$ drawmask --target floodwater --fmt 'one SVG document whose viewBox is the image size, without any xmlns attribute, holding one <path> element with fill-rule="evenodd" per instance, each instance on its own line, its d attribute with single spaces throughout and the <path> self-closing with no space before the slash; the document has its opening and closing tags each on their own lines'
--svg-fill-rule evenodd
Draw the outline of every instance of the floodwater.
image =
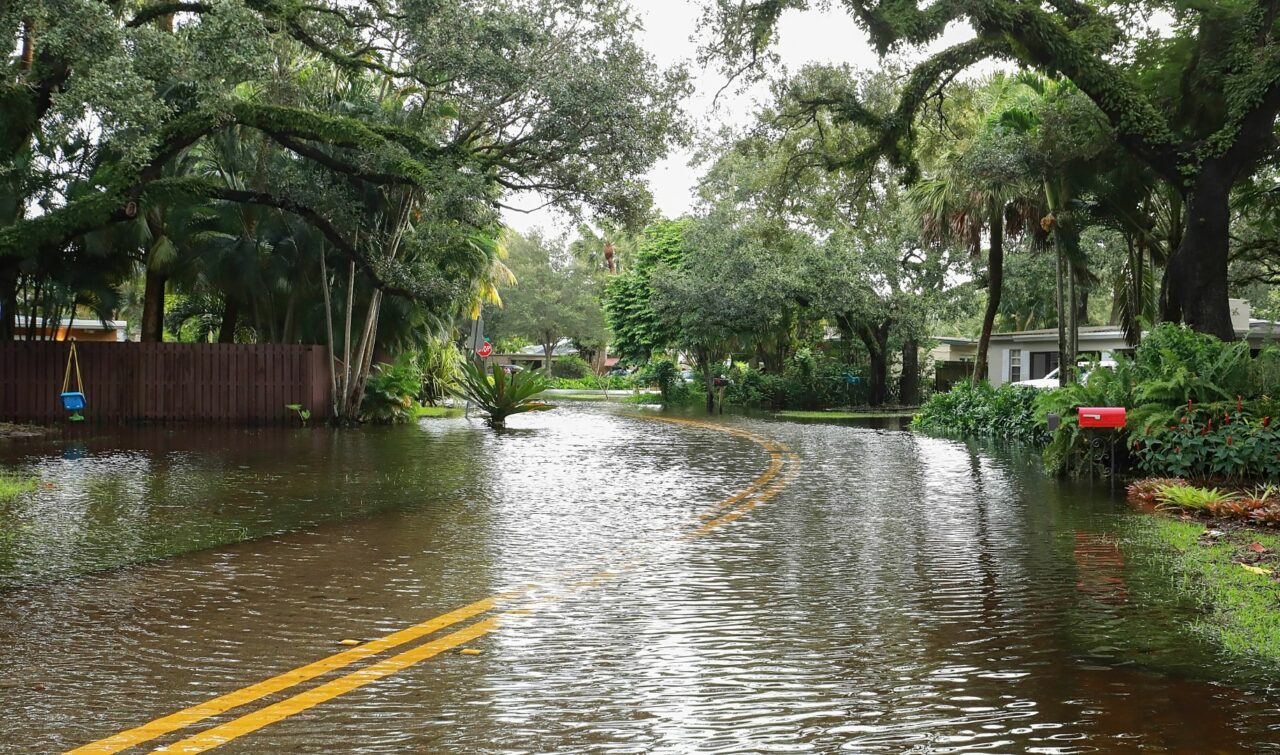
<svg viewBox="0 0 1280 755">
<path fill-rule="evenodd" d="M 517 416 L 503 435 L 462 419 L 365 430 L 82 430 L 82 436 L 0 444 L 0 465 L 36 474 L 43 487 L 0 511 L 0 753 L 53 753 L 93 743 L 158 719 L 169 722 L 130 735 L 128 752 L 355 753 L 535 752 L 1234 753 L 1280 751 L 1280 694 L 1268 688 L 1273 672 L 1226 658 L 1187 628 L 1195 609 L 1180 603 L 1169 575 L 1130 537 L 1142 520 L 1104 489 L 1057 484 L 1017 456 L 886 428 L 687 415 L 703 424 L 660 422 L 639 409 L 570 404 L 548 413 Z M 315 674 L 279 675 L 330 658 Z M 357 640 L 368 654 L 355 658 L 341 640 Z"/>
</svg>

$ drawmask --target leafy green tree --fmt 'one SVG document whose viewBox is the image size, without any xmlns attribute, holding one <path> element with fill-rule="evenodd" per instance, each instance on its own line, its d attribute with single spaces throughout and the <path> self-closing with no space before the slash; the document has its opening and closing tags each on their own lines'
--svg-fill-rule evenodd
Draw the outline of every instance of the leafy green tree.
<svg viewBox="0 0 1280 755">
<path fill-rule="evenodd" d="M 539 344 L 543 348 L 545 373 L 550 378 L 555 348 L 563 338 L 592 342 L 602 341 L 605 325 L 598 294 L 598 280 L 586 266 L 573 258 L 556 242 L 536 231 L 526 236 L 511 233 L 507 240 L 510 267 L 515 277 L 515 285 L 503 291 L 504 308 L 500 316 L 500 332 L 494 334 L 523 336 Z"/>
<path fill-rule="evenodd" d="M 834 165 L 863 168 L 883 156 L 914 173 L 918 113 L 964 69 L 986 59 L 1008 59 L 1046 75 L 1066 77 L 1096 105 L 1114 131 L 1116 143 L 1172 187 L 1185 203 L 1186 228 L 1166 267 L 1161 315 L 1228 340 L 1234 338 L 1228 304 L 1228 258 L 1231 190 L 1275 158 L 1275 122 L 1280 110 L 1280 17 L 1272 0 L 1220 3 L 1167 0 L 1100 5 L 1073 0 L 1037 5 L 1014 0 L 927 4 L 842 0 L 881 52 L 934 43 L 952 23 L 966 23 L 976 36 L 935 53 L 914 67 L 895 105 L 885 110 L 865 101 L 854 88 L 843 84 L 805 93 L 796 104 L 816 118 L 857 125 L 876 135 L 861 151 L 839 157 Z M 705 53 L 735 72 L 767 60 L 777 23 L 784 10 L 809 7 L 809 0 L 762 0 L 750 3 L 716 0 L 708 11 L 713 32 Z M 1159 15 L 1173 20 L 1167 34 L 1150 21 Z"/>
<path fill-rule="evenodd" d="M 630 221 L 647 214 L 650 197 L 635 177 L 665 153 L 670 139 L 681 136 L 679 99 L 687 89 L 683 70 L 660 71 L 634 40 L 639 24 L 621 0 L 582 4 L 569 0 L 511 5 L 495 0 L 349 5 L 283 4 L 245 0 L 215 3 L 157 2 L 108 4 L 54 0 L 10 0 L 0 4 L 0 26 L 16 43 L 3 60 L 5 83 L 0 86 L 0 170 L 10 194 L 0 232 L 0 338 L 10 335 L 20 279 L 64 270 L 88 234 L 146 216 L 163 203 L 248 205 L 295 216 L 316 230 L 333 256 L 355 265 L 370 294 L 356 337 L 365 345 L 343 363 L 371 357 L 383 297 L 409 298 L 446 311 L 473 293 L 474 278 L 455 276 L 461 271 L 493 269 L 488 249 L 496 230 L 496 211 L 509 191 L 535 190 L 558 206 Z M 245 129 L 262 159 L 239 185 L 211 176 L 174 173 L 172 163 L 231 129 Z M 114 254 L 135 255 L 127 246 Z"/>
<path fill-rule="evenodd" d="M 661 220 L 651 224 L 644 229 L 636 246 L 631 266 L 608 280 L 603 301 L 604 308 L 613 338 L 613 348 L 625 361 L 639 365 L 647 363 L 654 351 L 674 343 L 675 335 L 653 309 L 651 277 L 660 265 L 678 269 L 686 255 L 684 237 L 689 222 L 682 220 Z"/>
</svg>

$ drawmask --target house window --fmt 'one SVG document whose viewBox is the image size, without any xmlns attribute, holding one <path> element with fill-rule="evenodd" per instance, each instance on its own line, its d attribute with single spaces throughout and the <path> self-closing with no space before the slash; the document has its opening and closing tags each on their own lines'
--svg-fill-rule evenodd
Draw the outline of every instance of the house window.
<svg viewBox="0 0 1280 755">
<path fill-rule="evenodd" d="M 1011 349 L 1009 352 L 1009 368 L 1010 382 L 1017 382 L 1021 380 L 1021 349 Z"/>
<path fill-rule="evenodd" d="M 1058 367 L 1059 356 L 1057 352 L 1030 352 L 1030 379 L 1036 379 L 1043 378 Z"/>
</svg>

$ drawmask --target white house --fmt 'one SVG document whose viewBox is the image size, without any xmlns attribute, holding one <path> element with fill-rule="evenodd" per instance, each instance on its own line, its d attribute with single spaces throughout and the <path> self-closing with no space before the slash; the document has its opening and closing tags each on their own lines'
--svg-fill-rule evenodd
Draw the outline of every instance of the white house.
<svg viewBox="0 0 1280 755">
<path fill-rule="evenodd" d="M 1058 333 L 1056 328 L 993 334 L 989 348 L 988 377 L 991 384 L 996 387 L 1007 382 L 1042 378 L 1058 366 Z M 1109 326 L 1084 326 L 1079 328 L 1078 347 L 1081 360 L 1108 358 L 1115 355 L 1132 356 L 1133 349 L 1127 344 L 1121 327 Z M 1237 337 L 1248 341 L 1252 349 L 1258 350 L 1266 343 L 1280 342 L 1280 323 L 1250 318 L 1251 309 L 1247 300 L 1231 299 L 1232 321 Z"/>
</svg>

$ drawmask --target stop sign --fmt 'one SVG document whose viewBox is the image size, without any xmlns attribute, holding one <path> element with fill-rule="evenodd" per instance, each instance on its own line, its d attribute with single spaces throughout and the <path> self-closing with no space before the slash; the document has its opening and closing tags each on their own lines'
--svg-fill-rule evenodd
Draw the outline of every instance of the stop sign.
<svg viewBox="0 0 1280 755">
<path fill-rule="evenodd" d="M 475 350 L 478 357 L 485 358 L 491 356 L 493 352 L 492 343 L 486 340 Z"/>
</svg>

